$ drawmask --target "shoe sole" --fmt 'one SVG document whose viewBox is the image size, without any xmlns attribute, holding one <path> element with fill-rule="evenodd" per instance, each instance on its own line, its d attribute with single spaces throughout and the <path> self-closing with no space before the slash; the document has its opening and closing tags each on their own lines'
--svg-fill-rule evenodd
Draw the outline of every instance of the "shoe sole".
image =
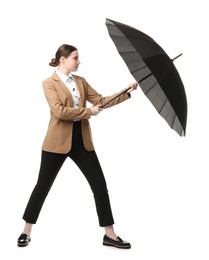
<svg viewBox="0 0 209 260">
<path fill-rule="evenodd" d="M 25 244 L 18 244 L 18 247 L 25 247 L 29 245 L 29 243 Z"/>
<path fill-rule="evenodd" d="M 20 247 L 24 247 L 28 246 L 31 240 L 26 243 L 18 243 L 17 246 Z"/>
<path fill-rule="evenodd" d="M 126 247 L 125 245 L 123 246 L 118 245 L 108 242 L 103 242 L 103 245 L 106 246 L 110 246 L 122 249 L 129 249 L 132 247 L 127 245 Z"/>
</svg>

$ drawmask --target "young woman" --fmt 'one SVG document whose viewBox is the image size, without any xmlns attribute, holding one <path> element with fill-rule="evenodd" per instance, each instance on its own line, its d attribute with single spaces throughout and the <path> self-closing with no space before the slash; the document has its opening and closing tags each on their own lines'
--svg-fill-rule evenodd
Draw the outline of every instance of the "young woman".
<svg viewBox="0 0 209 260">
<path fill-rule="evenodd" d="M 92 116 L 98 115 L 102 110 L 100 106 L 117 96 L 118 93 L 107 97 L 103 97 L 92 88 L 83 77 L 71 74 L 77 71 L 80 63 L 79 58 L 78 51 L 74 46 L 63 44 L 58 49 L 55 56 L 48 65 L 58 68 L 50 77 L 43 81 L 43 87 L 47 102 L 50 108 L 51 116 L 47 132 L 43 142 L 41 162 L 39 174 L 37 182 L 32 192 L 23 216 L 25 223 L 24 229 L 17 242 L 18 246 L 27 246 L 31 240 L 31 233 L 32 225 L 36 223 L 40 212 L 47 195 L 58 173 L 67 157 L 72 159 L 83 173 L 91 188 L 94 196 L 99 221 L 99 225 L 105 229 L 105 234 L 103 238 L 103 245 L 112 246 L 119 248 L 130 248 L 131 244 L 123 240 L 115 234 L 113 226 L 114 222 L 106 182 L 92 142 L 89 120 Z M 110 107 L 126 100 L 130 98 L 130 92 L 136 89 L 138 85 L 137 82 L 129 85 L 126 92 L 108 104 L 106 107 Z M 87 100 L 93 105 L 90 109 L 86 107 Z"/>
</svg>

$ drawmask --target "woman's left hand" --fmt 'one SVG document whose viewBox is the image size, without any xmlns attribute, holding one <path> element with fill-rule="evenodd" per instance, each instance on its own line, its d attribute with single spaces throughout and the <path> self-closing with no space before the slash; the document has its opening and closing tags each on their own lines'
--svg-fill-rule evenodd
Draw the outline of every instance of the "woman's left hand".
<svg viewBox="0 0 209 260">
<path fill-rule="evenodd" d="M 127 93 L 129 93 L 135 90 L 136 90 L 139 85 L 138 86 L 138 82 L 135 82 L 133 83 L 128 86 L 128 90 Z"/>
</svg>

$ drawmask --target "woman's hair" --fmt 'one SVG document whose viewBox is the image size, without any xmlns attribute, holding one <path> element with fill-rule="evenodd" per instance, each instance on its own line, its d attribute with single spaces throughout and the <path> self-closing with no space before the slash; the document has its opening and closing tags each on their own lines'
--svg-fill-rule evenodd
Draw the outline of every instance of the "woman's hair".
<svg viewBox="0 0 209 260">
<path fill-rule="evenodd" d="M 74 51 L 78 49 L 77 48 L 71 45 L 65 44 L 64 44 L 60 46 L 57 51 L 55 55 L 55 58 L 52 58 L 50 63 L 48 64 L 53 67 L 57 67 L 59 65 L 60 61 L 60 59 L 62 56 L 66 58 Z"/>
</svg>

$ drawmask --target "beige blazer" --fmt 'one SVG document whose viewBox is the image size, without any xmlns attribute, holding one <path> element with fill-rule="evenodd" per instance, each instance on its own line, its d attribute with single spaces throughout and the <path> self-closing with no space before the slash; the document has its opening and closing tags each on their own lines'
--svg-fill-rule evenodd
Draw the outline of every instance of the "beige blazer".
<svg viewBox="0 0 209 260">
<path fill-rule="evenodd" d="M 47 132 L 42 145 L 42 150 L 56 153 L 60 153 L 64 154 L 70 152 L 72 143 L 73 120 L 77 119 L 81 120 L 82 134 L 85 148 L 89 151 L 94 150 L 89 121 L 91 117 L 91 112 L 90 108 L 87 108 L 86 105 L 87 101 L 94 105 L 105 103 L 109 100 L 118 95 L 118 93 L 107 97 L 104 97 L 96 92 L 87 82 L 84 78 L 76 75 L 73 75 L 80 94 L 80 108 L 74 108 L 71 93 L 65 85 L 60 79 L 54 71 L 51 77 L 43 81 L 43 87 L 46 98 L 50 108 L 50 119 Z M 113 106 L 130 98 L 130 94 L 125 93 L 108 104 L 105 108 Z"/>
</svg>

